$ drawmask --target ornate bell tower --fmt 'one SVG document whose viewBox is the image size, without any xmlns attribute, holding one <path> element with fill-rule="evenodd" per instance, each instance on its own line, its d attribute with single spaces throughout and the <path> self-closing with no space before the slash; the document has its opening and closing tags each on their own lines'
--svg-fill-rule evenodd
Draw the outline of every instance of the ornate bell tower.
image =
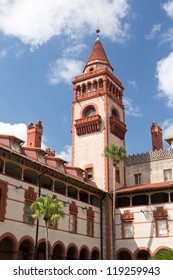
<svg viewBox="0 0 173 280">
<path fill-rule="evenodd" d="M 74 97 L 72 109 L 72 165 L 82 168 L 86 170 L 86 179 L 94 182 L 97 187 L 106 191 L 111 191 L 113 183 L 115 179 L 115 172 L 119 178 L 116 178 L 116 185 L 118 188 L 124 185 L 124 171 L 123 164 L 117 167 L 116 173 L 113 168 L 112 161 L 104 158 L 103 153 L 105 147 L 111 144 L 120 145 L 124 146 L 124 141 L 126 130 L 124 115 L 124 107 L 122 102 L 123 92 L 124 89 L 121 82 L 114 76 L 113 72 L 114 70 L 109 61 L 98 35 L 100 31 L 97 27 L 97 37 L 88 60 L 81 75 L 75 77 L 73 81 L 74 89 Z"/>
</svg>

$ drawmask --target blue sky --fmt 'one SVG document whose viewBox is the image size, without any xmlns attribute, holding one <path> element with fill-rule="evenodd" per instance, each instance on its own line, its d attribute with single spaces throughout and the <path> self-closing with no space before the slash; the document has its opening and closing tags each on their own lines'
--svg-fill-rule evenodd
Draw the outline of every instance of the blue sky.
<svg viewBox="0 0 173 280">
<path fill-rule="evenodd" d="M 88 58 L 96 37 L 95 30 L 98 24 L 101 30 L 100 38 L 111 64 L 114 68 L 114 74 L 123 84 L 125 88 L 124 95 L 127 128 L 126 141 L 126 147 L 129 154 L 151 151 L 151 142 L 150 129 L 152 122 L 156 122 L 163 128 L 163 138 L 173 137 L 173 0 L 93 0 L 63 0 L 0 0 L 0 96 L 1 100 L 0 121 L 0 133 L 15 135 L 24 140 L 26 139 L 26 125 L 30 122 L 42 121 L 44 129 L 43 147 L 51 147 L 61 157 L 70 160 L 71 134 L 71 105 L 73 98 L 73 90 L 71 82 L 74 76 L 81 73 Z"/>
</svg>

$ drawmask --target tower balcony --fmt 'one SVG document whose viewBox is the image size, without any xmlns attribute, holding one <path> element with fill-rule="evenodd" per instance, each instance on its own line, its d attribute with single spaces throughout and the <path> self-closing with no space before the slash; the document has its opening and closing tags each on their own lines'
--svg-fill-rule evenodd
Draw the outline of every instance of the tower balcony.
<svg viewBox="0 0 173 280">
<path fill-rule="evenodd" d="M 101 127 L 101 119 L 100 115 L 96 114 L 98 115 L 94 115 L 86 117 L 76 120 L 75 126 L 76 128 L 76 132 L 78 136 L 88 134 L 94 133 L 100 131 Z"/>
<path fill-rule="evenodd" d="M 124 140 L 125 134 L 127 130 L 126 127 L 126 126 L 122 121 L 121 122 L 119 118 L 115 116 L 111 116 L 110 119 L 110 132 L 114 134 L 116 136 L 122 140 Z"/>
</svg>

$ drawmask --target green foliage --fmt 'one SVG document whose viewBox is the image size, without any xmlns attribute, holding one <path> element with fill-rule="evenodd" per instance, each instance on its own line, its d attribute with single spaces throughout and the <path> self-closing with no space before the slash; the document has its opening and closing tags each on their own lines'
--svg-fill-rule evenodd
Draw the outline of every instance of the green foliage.
<svg viewBox="0 0 173 280">
<path fill-rule="evenodd" d="M 35 202 L 32 203 L 31 206 L 30 205 L 33 214 L 30 216 L 34 219 L 39 219 L 42 217 L 46 224 L 51 225 L 51 226 L 56 224 L 60 217 L 64 217 L 63 204 L 59 201 L 58 200 L 51 197 L 52 196 L 47 195 L 46 197 L 38 197 Z"/>
<path fill-rule="evenodd" d="M 158 251 L 155 256 L 151 257 L 151 260 L 173 260 L 173 249 L 162 249 Z"/>
<path fill-rule="evenodd" d="M 126 151 L 124 147 L 123 146 L 119 146 L 112 144 L 109 146 L 107 146 L 104 150 L 103 155 L 108 158 L 112 160 L 117 162 L 117 163 L 125 159 L 126 153 Z"/>
</svg>

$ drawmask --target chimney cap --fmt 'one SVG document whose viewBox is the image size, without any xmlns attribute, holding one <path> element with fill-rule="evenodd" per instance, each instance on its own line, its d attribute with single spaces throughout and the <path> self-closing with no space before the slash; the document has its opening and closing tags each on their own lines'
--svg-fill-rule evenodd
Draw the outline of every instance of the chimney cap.
<svg viewBox="0 0 173 280">
<path fill-rule="evenodd" d="M 172 138 L 168 138 L 164 140 L 171 146 L 173 145 L 173 137 Z"/>
</svg>

